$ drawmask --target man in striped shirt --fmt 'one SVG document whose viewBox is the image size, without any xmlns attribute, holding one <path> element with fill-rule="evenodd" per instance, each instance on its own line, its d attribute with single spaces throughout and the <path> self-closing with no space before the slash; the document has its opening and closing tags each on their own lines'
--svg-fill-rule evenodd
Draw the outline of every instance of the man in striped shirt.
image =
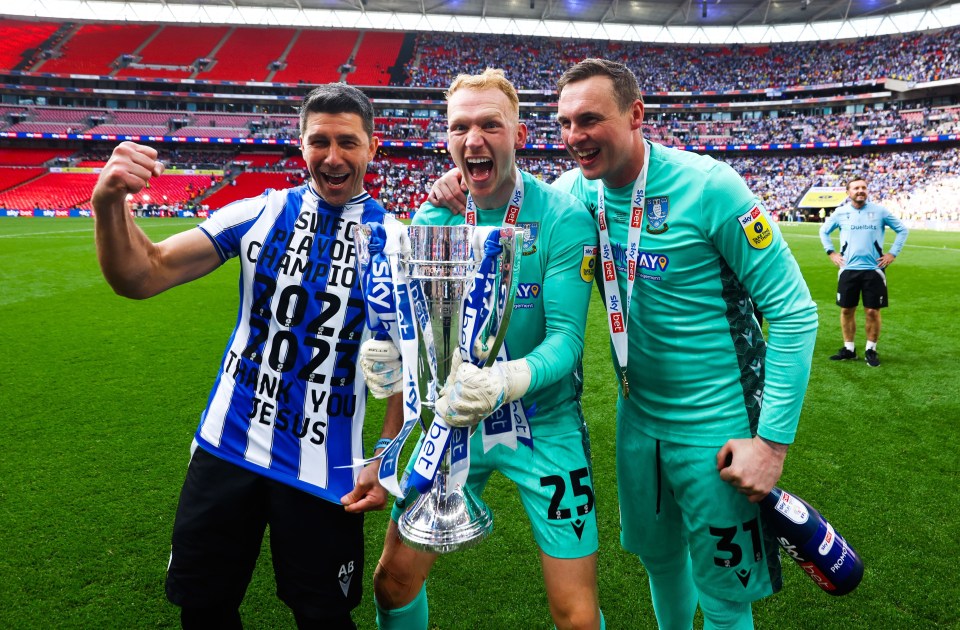
<svg viewBox="0 0 960 630">
<path fill-rule="evenodd" d="M 167 578 L 167 597 L 180 607 L 183 627 L 242 627 L 238 610 L 258 557 L 265 528 L 269 524 L 278 595 L 292 609 L 299 628 L 355 628 L 349 612 L 360 603 L 363 581 L 363 512 L 384 507 L 387 494 L 377 481 L 377 463 L 362 469 L 352 467 L 361 458 L 365 386 L 356 373 L 356 357 L 364 332 L 364 303 L 357 276 L 352 228 L 359 223 L 385 220 L 385 210 L 363 190 L 363 175 L 378 146 L 370 101 L 361 91 L 341 83 L 318 87 L 305 97 L 300 113 L 301 149 L 311 176 L 306 184 L 231 203 L 196 228 L 153 244 L 123 207 L 126 195 L 138 192 L 164 171 L 154 148 L 126 142 L 116 147 L 94 190 L 97 251 L 104 276 L 118 294 L 140 300 L 208 274 L 232 257 L 240 258 L 239 314 L 199 426 L 174 525 L 172 553 Z M 385 421 L 384 434 L 392 437 L 400 427 Z"/>
</svg>

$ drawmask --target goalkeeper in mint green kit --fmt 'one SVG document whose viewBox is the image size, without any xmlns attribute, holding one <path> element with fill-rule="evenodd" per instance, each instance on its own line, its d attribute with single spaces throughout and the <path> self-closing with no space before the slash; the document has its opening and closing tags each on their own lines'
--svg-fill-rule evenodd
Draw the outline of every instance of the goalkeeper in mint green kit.
<svg viewBox="0 0 960 630">
<path fill-rule="evenodd" d="M 618 402 L 617 463 L 623 547 L 640 556 L 649 576 L 656 617 L 661 628 L 689 630 L 699 601 L 707 628 L 753 628 L 750 602 L 778 591 L 781 583 L 778 547 L 756 504 L 778 481 L 788 445 L 793 441 L 808 379 L 817 324 L 816 308 L 793 257 L 762 205 L 731 168 L 710 158 L 649 143 L 642 137 L 643 102 L 634 75 L 622 64 L 590 58 L 569 69 L 559 80 L 558 118 L 564 142 L 581 169 L 566 173 L 554 184 L 584 201 L 596 216 L 600 234 L 597 283 L 605 300 L 620 391 Z M 751 297 L 770 324 L 766 342 L 754 315 Z"/>
<path fill-rule="evenodd" d="M 646 142 L 641 133 L 644 107 L 637 81 L 626 65 L 599 59 L 587 59 L 570 68 L 559 80 L 558 120 L 566 147 L 581 168 L 566 173 L 553 185 L 574 194 L 595 214 L 600 234 L 597 282 L 604 299 L 620 393 L 618 400 L 617 465 L 623 547 L 640 557 L 648 573 L 657 622 L 662 629 L 690 630 L 698 602 L 707 628 L 752 629 L 751 602 L 777 591 L 781 585 L 778 549 L 756 505 L 778 482 L 788 445 L 793 441 L 809 374 L 817 323 L 816 308 L 791 254 L 761 204 L 732 169 L 712 159 Z M 458 213 L 464 207 L 456 173 L 446 175 L 433 186 L 429 199 Z M 770 322 L 765 342 L 754 314 L 751 297 Z"/>
<path fill-rule="evenodd" d="M 518 94 L 500 70 L 488 70 L 480 75 L 460 75 L 448 89 L 449 150 L 464 173 L 470 194 L 466 217 L 426 204 L 415 214 L 415 224 L 513 226 L 526 230 L 518 289 L 502 355 L 493 367 L 480 369 L 469 363 L 460 364 L 437 401 L 437 413 L 453 426 L 477 426 L 471 438 L 471 465 L 468 483 L 479 496 L 491 473 L 496 469 L 516 484 L 538 545 L 551 616 L 558 629 L 602 629 L 596 582 L 597 527 L 588 436 L 580 404 L 582 377 L 580 370 L 586 314 L 589 303 L 597 245 L 594 223 L 582 202 L 516 169 L 515 150 L 524 146 L 527 131 L 519 121 Z M 378 626 L 385 629 L 426 630 L 428 611 L 425 581 L 437 555 L 411 549 L 399 540 L 396 521 L 402 511 L 396 506 L 374 578 Z M 399 392 L 399 358 L 391 343 L 372 340 L 361 349 L 360 363 L 373 394 L 383 397 Z"/>
</svg>

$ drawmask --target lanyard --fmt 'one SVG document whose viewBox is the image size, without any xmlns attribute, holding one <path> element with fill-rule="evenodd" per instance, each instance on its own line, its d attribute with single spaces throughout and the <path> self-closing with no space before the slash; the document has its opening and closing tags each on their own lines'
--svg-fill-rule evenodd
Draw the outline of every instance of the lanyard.
<svg viewBox="0 0 960 630">
<path fill-rule="evenodd" d="M 621 376 L 623 394 L 625 398 L 629 398 L 629 384 L 627 376 L 628 354 L 628 344 L 627 329 L 639 253 L 639 244 L 644 213 L 645 188 L 649 164 L 650 146 L 645 146 L 642 168 L 635 182 L 631 197 L 631 208 L 626 255 L 627 259 L 627 279 L 625 304 L 621 299 L 621 295 L 610 241 L 605 208 L 605 189 L 602 179 L 598 183 L 597 216 L 599 227 L 600 248 L 603 276 L 604 290 L 610 334 Z"/>
<path fill-rule="evenodd" d="M 515 451 L 518 442 L 533 448 L 532 435 L 530 428 L 528 414 L 532 418 L 533 408 L 529 411 L 524 408 L 521 400 L 516 400 L 500 408 L 482 422 L 482 429 L 484 452 L 487 452 L 497 444 L 501 444 Z M 517 169 L 514 190 L 510 198 L 502 223 L 503 227 L 512 227 L 516 225 L 524 200 L 524 186 L 521 171 Z M 472 198 L 468 193 L 465 216 L 466 224 L 477 226 L 476 207 Z M 506 343 L 500 349 L 498 360 L 509 360 Z M 472 340 L 477 336 L 472 334 L 469 347 L 473 346 Z"/>
<path fill-rule="evenodd" d="M 523 203 L 524 195 L 524 187 L 521 172 L 517 168 L 516 175 L 515 186 L 506 210 L 502 224 L 504 226 L 515 226 Z M 477 226 L 477 212 L 475 203 L 471 195 L 468 192 L 465 219 L 466 224 L 473 226 Z"/>
</svg>

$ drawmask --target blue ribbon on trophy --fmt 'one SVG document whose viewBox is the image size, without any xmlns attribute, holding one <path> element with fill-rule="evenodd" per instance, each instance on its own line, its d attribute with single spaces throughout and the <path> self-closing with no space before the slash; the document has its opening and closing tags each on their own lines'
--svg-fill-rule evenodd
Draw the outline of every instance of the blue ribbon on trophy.
<svg viewBox="0 0 960 630">
<path fill-rule="evenodd" d="M 475 273 L 472 285 L 464 300 L 463 315 L 464 324 L 461 333 L 461 358 L 479 367 L 489 363 L 488 358 L 491 341 L 510 317 L 504 318 L 505 308 L 508 302 L 506 292 L 512 289 L 504 283 L 495 286 L 498 259 L 503 250 L 501 243 L 501 231 L 507 231 L 513 228 L 491 229 L 483 239 L 483 228 L 477 227 L 478 236 L 482 238 L 483 257 Z M 504 405 L 484 420 L 481 426 L 483 447 L 485 453 L 498 444 L 516 450 L 518 443 L 533 449 L 533 441 L 529 420 L 535 414 L 535 405 L 526 410 L 520 399 Z M 496 361 L 509 361 L 508 347 L 505 342 L 499 349 Z M 491 319 L 495 304 L 497 316 Z M 475 247 L 480 244 L 475 237 Z"/>
<path fill-rule="evenodd" d="M 377 339 L 391 339 L 400 352 L 403 375 L 404 422 L 399 433 L 381 453 L 358 464 L 362 466 L 381 459 L 378 476 L 382 485 L 395 496 L 404 496 L 407 492 L 406 484 L 398 482 L 399 458 L 405 442 L 416 425 L 421 423 L 421 402 L 419 393 L 417 364 L 418 330 L 405 271 L 400 261 L 405 235 L 404 226 L 396 221 L 385 225 L 369 224 L 368 246 L 369 260 L 363 269 L 365 252 L 358 252 L 361 269 L 361 281 L 367 304 L 367 324 Z"/>
<path fill-rule="evenodd" d="M 415 548 L 443 553 L 475 544 L 493 528 L 489 510 L 468 488 L 470 429 L 452 427 L 432 412 L 446 382 L 464 360 L 481 367 L 490 366 L 497 357 L 506 357 L 503 341 L 517 289 L 519 258 L 522 254 L 523 232 L 512 228 L 480 228 L 473 226 L 404 226 L 394 220 L 382 226 L 367 225 L 356 228 L 358 266 L 367 303 L 368 325 L 379 339 L 390 338 L 400 351 L 403 375 L 404 421 L 400 432 L 380 454 L 362 463 L 381 460 L 379 480 L 392 494 L 404 498 L 415 488 L 421 496 L 409 505 L 398 522 L 401 538 Z M 397 482 L 399 454 L 416 424 L 425 429 L 419 447 L 402 480 Z M 506 408 L 512 429 L 520 426 L 522 439 L 529 439 L 529 427 L 524 418 L 513 422 L 513 410 Z"/>
</svg>

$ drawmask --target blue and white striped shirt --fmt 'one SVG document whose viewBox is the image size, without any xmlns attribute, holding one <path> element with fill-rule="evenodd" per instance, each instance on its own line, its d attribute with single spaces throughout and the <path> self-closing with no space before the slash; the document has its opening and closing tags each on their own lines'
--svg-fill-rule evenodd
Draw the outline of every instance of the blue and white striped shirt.
<svg viewBox="0 0 960 630">
<path fill-rule="evenodd" d="M 220 370 L 195 436 L 200 447 L 232 463 L 339 504 L 342 495 L 353 489 L 359 469 L 349 467 L 362 455 L 365 385 L 355 366 L 365 323 L 363 298 L 358 279 L 352 229 L 357 223 L 384 222 L 384 209 L 365 192 L 355 197 L 342 207 L 329 206 L 308 184 L 295 188 L 267 191 L 259 197 L 239 201 L 222 208 L 199 226 L 213 243 L 222 260 L 240 257 L 240 303 L 237 323 L 224 354 Z"/>
</svg>

